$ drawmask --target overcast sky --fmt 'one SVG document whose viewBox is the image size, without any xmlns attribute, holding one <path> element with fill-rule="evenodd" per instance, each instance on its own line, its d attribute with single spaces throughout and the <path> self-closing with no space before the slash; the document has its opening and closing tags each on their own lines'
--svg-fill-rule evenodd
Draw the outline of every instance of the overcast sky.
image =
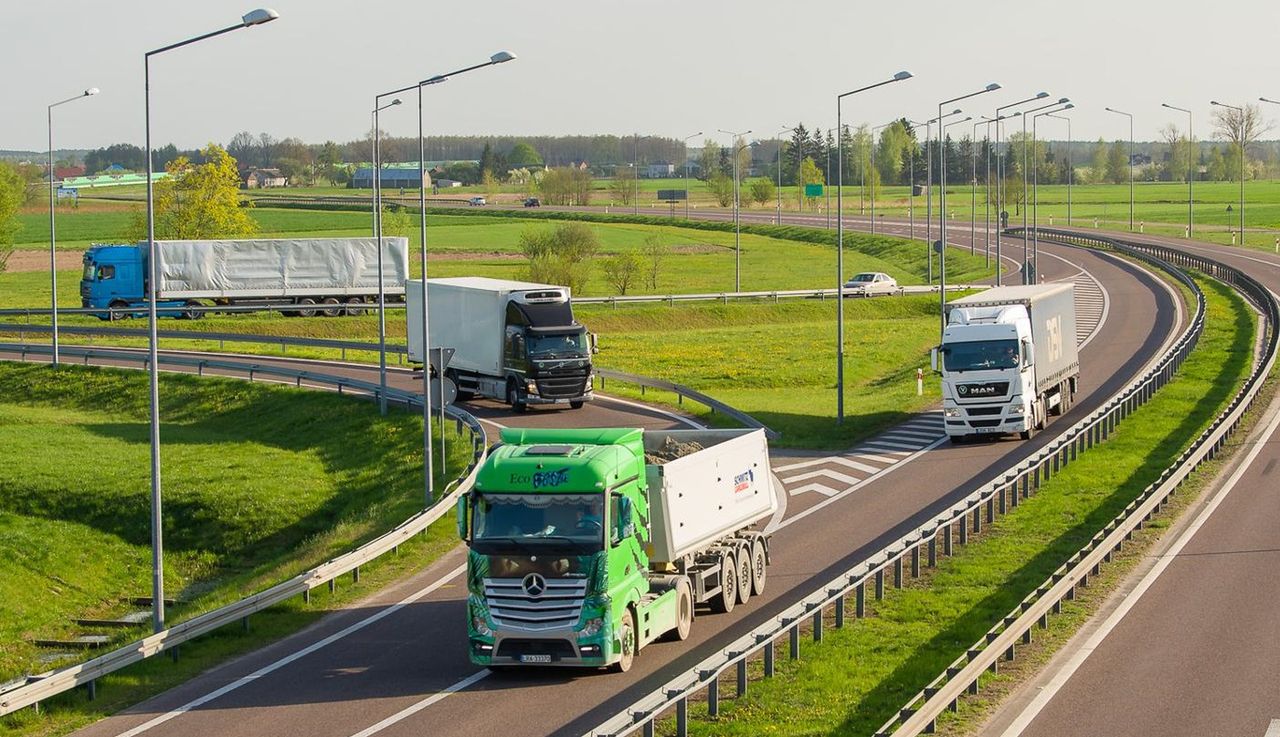
<svg viewBox="0 0 1280 737">
<path fill-rule="evenodd" d="M 1237 104 L 1264 96 L 1280 100 L 1280 1 L 1232 0 L 1196 4 L 1170 0 L 1000 0 L 910 3 L 821 0 L 801 3 L 705 0 L 490 0 L 448 3 L 405 0 L 269 0 L 281 19 L 158 56 L 152 61 L 153 142 L 193 148 L 247 130 L 314 142 L 351 140 L 366 135 L 374 94 L 487 59 L 493 51 L 508 50 L 520 58 L 426 90 L 429 134 L 488 134 L 647 133 L 682 138 L 699 131 L 747 130 L 765 139 L 798 121 L 825 129 L 835 123 L 835 95 L 909 69 L 916 78 L 845 99 L 844 120 L 853 124 L 936 114 L 937 102 L 999 82 L 1005 89 L 959 104 L 977 116 L 1041 90 L 1072 98 L 1075 139 L 1126 138 L 1127 121 L 1102 110 L 1107 105 L 1135 113 L 1137 139 L 1153 140 L 1170 120 L 1185 125 L 1185 116 L 1160 108 L 1162 101 L 1194 110 L 1197 138 L 1209 133 L 1210 98 Z M 84 148 L 143 141 L 142 58 L 145 51 L 235 23 L 255 0 L 4 0 L 0 121 L 0 148 L 44 150 L 47 104 L 96 85 L 102 94 L 55 110 L 55 147 Z M 413 105 L 384 112 L 384 124 L 395 135 L 417 130 Z M 1065 138 L 1063 123 L 1041 118 L 1043 138 Z M 1280 120 L 1280 106 L 1263 105 L 1269 121 Z M 949 130 L 957 138 L 972 127 L 967 123 Z"/>
</svg>

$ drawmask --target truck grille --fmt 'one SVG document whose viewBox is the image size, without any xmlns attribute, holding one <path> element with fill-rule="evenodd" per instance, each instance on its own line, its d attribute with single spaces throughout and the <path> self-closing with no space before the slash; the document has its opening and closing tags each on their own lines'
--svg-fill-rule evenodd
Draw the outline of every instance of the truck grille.
<svg viewBox="0 0 1280 737">
<path fill-rule="evenodd" d="M 1003 406 L 995 406 L 991 407 L 966 407 L 965 409 L 969 416 L 981 416 L 1000 415 L 1003 410 Z"/>
<path fill-rule="evenodd" d="M 550 655 L 553 660 L 577 657 L 577 653 L 574 647 L 569 641 L 561 639 L 538 640 L 532 639 L 505 639 L 499 645 L 495 656 L 502 657 L 518 658 L 522 655 L 535 654 Z"/>
<path fill-rule="evenodd" d="M 975 428 L 988 427 L 995 427 L 1001 425 L 1001 420 L 971 420 L 969 424 Z"/>
<path fill-rule="evenodd" d="M 553 398 L 573 398 L 583 396 L 588 378 L 587 372 L 581 369 L 556 369 L 539 375 L 536 381 L 539 394 L 544 397 Z"/>
<path fill-rule="evenodd" d="M 546 587 L 539 592 L 536 585 L 531 587 L 526 584 L 526 579 L 504 578 L 488 578 L 484 580 L 485 593 L 492 618 L 497 626 L 530 631 L 537 631 L 570 628 L 576 625 L 580 618 L 587 587 L 587 579 L 542 579 L 540 585 Z"/>
</svg>

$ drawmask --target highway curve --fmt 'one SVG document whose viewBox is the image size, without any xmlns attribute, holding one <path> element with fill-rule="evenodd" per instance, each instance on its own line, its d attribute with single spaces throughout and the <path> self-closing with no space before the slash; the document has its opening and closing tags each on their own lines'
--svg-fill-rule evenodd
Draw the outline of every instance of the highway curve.
<svg viewBox="0 0 1280 737">
<path fill-rule="evenodd" d="M 986 727 L 982 734 L 1007 737 L 1076 734 L 1199 736 L 1208 735 L 1280 735 L 1280 662 L 1274 645 L 1280 638 L 1280 477 L 1280 398 L 1273 402 L 1249 439 L 1237 438 L 1239 457 L 1157 546 L 1118 589 L 1099 614 L 1058 655 L 1040 675 L 1018 691 Z M 1274 292 L 1280 292 L 1280 257 L 1268 253 L 1167 238 L 1116 234 L 1120 238 L 1174 247 L 1223 261 L 1248 273 Z"/>
<path fill-rule="evenodd" d="M 791 494 L 785 516 L 775 524 L 769 591 L 728 615 L 699 615 L 689 642 L 646 647 L 628 675 L 556 670 L 493 675 L 467 662 L 461 570 L 464 550 L 460 547 L 426 570 L 318 623 L 312 628 L 221 667 L 134 708 L 84 729 L 82 735 L 222 735 L 233 725 L 238 734 L 343 736 L 352 735 L 548 735 L 584 731 L 725 643 L 810 592 L 814 584 L 848 568 L 967 493 L 973 486 L 1049 441 L 1055 428 L 1069 426 L 1142 370 L 1179 326 L 1181 311 L 1165 283 L 1115 257 L 1071 248 L 1045 245 L 1042 267 L 1047 279 L 1073 278 L 1086 269 L 1106 288 L 1111 316 L 1082 350 L 1082 393 L 1074 410 L 1031 442 L 1011 440 L 952 447 L 928 432 L 928 415 L 889 431 L 846 455 L 896 456 L 896 463 L 850 483 L 827 480 L 827 493 L 806 488 L 824 476 L 793 480 L 812 471 L 851 471 L 832 456 L 774 454 L 775 468 L 820 461 L 785 474 Z M 907 445 L 911 437 L 919 450 L 893 450 Z"/>
</svg>

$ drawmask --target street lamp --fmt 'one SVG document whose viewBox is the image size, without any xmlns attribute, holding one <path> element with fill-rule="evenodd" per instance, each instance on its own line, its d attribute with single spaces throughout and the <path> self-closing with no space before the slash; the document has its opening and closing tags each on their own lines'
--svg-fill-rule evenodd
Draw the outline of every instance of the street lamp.
<svg viewBox="0 0 1280 737">
<path fill-rule="evenodd" d="M 777 203 L 776 224 L 781 224 L 781 198 L 782 183 L 781 178 L 783 142 L 780 138 L 777 150 Z M 800 178 L 799 174 L 802 160 L 802 147 L 798 152 L 798 162 L 797 185 L 800 186 Z M 793 129 L 784 127 L 774 135 L 778 136 Z"/>
<path fill-rule="evenodd" d="M 1023 275 L 1023 284 L 1035 283 L 1035 276 L 1031 273 L 1030 240 L 1028 217 L 1029 203 L 1028 181 L 1029 165 L 1029 150 L 1026 126 L 1027 119 L 1035 113 L 1069 103 L 1069 98 L 1061 97 L 1058 101 L 1024 111 L 1022 118 L 1023 136 L 1022 140 L 1023 166 L 1023 188 L 1024 192 L 1022 212 L 1023 216 L 1023 232 L 1024 258 L 1022 267 Z"/>
<path fill-rule="evenodd" d="M 991 119 L 979 114 L 978 121 L 974 122 L 971 138 L 971 216 L 970 252 L 973 256 L 976 252 L 976 187 L 977 183 L 976 174 L 976 165 L 978 152 L 976 135 L 978 127 L 985 125 L 989 127 Z"/>
<path fill-rule="evenodd" d="M 1187 152 L 1188 162 L 1187 180 L 1188 188 L 1188 214 L 1187 239 L 1191 239 L 1193 231 L 1193 182 L 1196 166 L 1195 162 L 1199 157 L 1197 148 L 1194 144 L 1193 133 L 1193 114 L 1191 110 L 1171 105 L 1167 103 L 1162 103 L 1162 107 L 1173 110 L 1186 113 L 1188 117 L 1188 148 Z"/>
<path fill-rule="evenodd" d="M 379 372 L 380 376 L 379 409 L 382 415 L 387 414 L 387 386 L 385 336 L 385 305 L 383 251 L 384 246 L 382 229 L 380 172 L 381 168 L 380 151 L 380 132 L 379 115 L 381 111 L 401 104 L 399 97 L 384 105 L 377 105 L 381 96 L 375 96 L 375 107 L 371 113 L 374 133 L 372 149 L 374 174 L 373 187 L 374 235 L 376 240 L 378 277 L 377 282 L 378 294 L 377 298 L 379 334 Z"/>
<path fill-rule="evenodd" d="M 939 259 L 940 331 L 939 336 L 940 343 L 945 329 L 945 304 L 946 300 L 945 287 L 945 261 L 947 238 L 946 186 L 945 127 L 940 121 L 939 153 L 940 175 L 940 236 Z M 938 115 L 941 122 L 943 106 L 979 95 L 999 90 L 1001 86 L 997 83 L 991 83 L 979 90 L 938 103 Z M 972 116 L 965 118 L 962 122 L 970 120 Z"/>
<path fill-rule="evenodd" d="M 1067 192 L 1067 225 L 1072 226 L 1072 189 L 1074 174 L 1074 170 L 1071 157 L 1073 144 L 1073 139 L 1071 129 L 1071 118 L 1064 116 L 1051 113 L 1046 113 L 1047 117 L 1063 120 L 1067 123 L 1068 138 L 1067 143 L 1067 169 L 1068 173 Z"/>
<path fill-rule="evenodd" d="M 1032 235 L 1033 243 L 1031 263 L 1033 272 L 1038 275 L 1038 173 L 1039 167 L 1037 161 L 1033 173 L 1033 230 Z M 1033 146 L 1038 139 L 1036 131 L 1036 126 L 1039 117 L 1074 108 L 1073 104 L 1069 103 L 1059 108 L 1054 108 L 1032 116 L 1033 123 L 1032 128 L 1032 139 Z"/>
<path fill-rule="evenodd" d="M 155 632 L 163 631 L 165 622 L 163 568 L 160 447 L 159 424 L 158 357 L 156 294 L 159 272 L 154 227 L 153 163 L 151 137 L 149 68 L 151 57 L 185 46 L 233 31 L 267 23 L 280 17 L 274 10 L 262 8 L 253 10 L 243 16 L 240 23 L 153 50 L 144 54 L 144 108 L 145 154 L 147 170 L 146 203 L 148 254 L 148 347 L 150 451 L 151 459 L 151 508 L 153 583 L 153 628 Z"/>
<path fill-rule="evenodd" d="M 59 365 L 59 345 L 56 259 L 55 246 L 55 211 L 56 203 L 53 149 L 52 108 L 77 100 L 98 94 L 98 88 L 89 88 L 80 94 L 49 105 L 47 110 L 48 116 L 48 143 L 49 147 L 48 158 L 50 237 L 51 316 L 52 320 L 52 365 Z"/>
<path fill-rule="evenodd" d="M 877 173 L 875 163 L 876 139 L 876 133 L 881 130 L 891 125 L 896 121 L 889 122 L 872 128 L 870 144 L 871 149 L 870 158 L 871 181 L 869 189 L 870 201 L 870 231 L 873 235 L 876 231 L 875 214 L 876 187 Z"/>
<path fill-rule="evenodd" d="M 1244 164 L 1245 158 L 1244 151 L 1245 147 L 1243 123 L 1244 108 L 1230 105 L 1211 100 L 1211 105 L 1234 110 L 1241 115 L 1241 139 L 1239 147 L 1239 178 L 1240 186 L 1239 219 L 1240 245 L 1243 246 L 1245 241 L 1244 220 Z"/>
<path fill-rule="evenodd" d="M 733 157 L 734 199 L 735 252 L 735 292 L 741 292 L 740 271 L 740 225 L 739 214 L 740 210 L 739 191 L 739 168 L 738 161 L 740 152 L 749 145 L 745 143 L 737 144 L 738 140 L 752 132 L 751 130 L 735 133 L 718 128 L 719 132 L 724 133 L 733 137 L 734 145 Z"/>
<path fill-rule="evenodd" d="M 997 286 L 1002 285 L 1002 232 L 1007 223 L 1004 179 L 1005 181 L 1005 164 L 1003 155 L 997 154 L 997 196 L 999 225 L 996 230 L 996 272 L 995 277 Z M 1018 115 L 1002 115 L 1001 111 L 1046 98 L 1050 95 L 1042 91 L 1031 97 L 1001 106 L 996 108 L 996 120 L 1000 121 Z M 997 121 L 996 130 L 996 146 L 998 151 L 1001 138 L 1001 125 Z"/>
<path fill-rule="evenodd" d="M 1128 151 L 1130 202 L 1129 215 L 1130 213 L 1129 226 L 1131 233 L 1134 228 L 1134 169 L 1133 154 L 1134 136 L 1133 132 L 1134 126 L 1134 116 L 1130 113 L 1108 107 L 1103 108 L 1109 112 L 1127 117 L 1129 121 L 1129 142 Z"/>
<path fill-rule="evenodd" d="M 908 71 L 900 71 L 889 79 L 843 93 L 837 95 L 837 198 L 837 327 L 837 424 L 842 424 L 844 417 L 844 392 L 843 365 L 844 361 L 843 266 L 843 209 L 842 205 L 843 183 L 843 135 L 841 103 L 843 98 L 891 83 L 909 79 L 913 76 Z"/>
<path fill-rule="evenodd" d="M 684 156 L 685 160 L 684 164 L 685 176 L 684 180 L 685 198 L 685 219 L 689 220 L 689 192 L 688 188 L 689 180 L 689 159 L 687 151 L 687 145 L 688 141 L 704 134 L 701 131 L 684 138 L 683 140 Z"/>
<path fill-rule="evenodd" d="M 934 119 L 930 118 L 926 120 L 926 136 L 925 151 L 927 164 L 926 173 L 926 203 L 927 281 L 932 284 L 932 247 L 933 242 L 932 235 L 932 210 L 933 158 L 930 150 L 931 134 L 931 126 Z M 963 113 L 961 109 L 957 108 L 951 112 L 937 119 L 941 125 L 941 120 Z"/>
</svg>

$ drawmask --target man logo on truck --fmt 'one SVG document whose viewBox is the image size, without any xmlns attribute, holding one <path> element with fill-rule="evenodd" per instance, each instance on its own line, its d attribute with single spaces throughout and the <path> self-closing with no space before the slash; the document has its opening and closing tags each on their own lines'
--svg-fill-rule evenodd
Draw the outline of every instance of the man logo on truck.
<svg viewBox="0 0 1280 737">
<path fill-rule="evenodd" d="M 534 473 L 532 477 L 533 488 L 552 487 L 556 487 L 568 481 L 569 468 L 557 469 L 559 470 L 538 472 Z"/>
<path fill-rule="evenodd" d="M 734 494 L 749 489 L 754 478 L 753 472 L 749 469 L 741 474 L 737 475 L 734 479 Z"/>
</svg>

